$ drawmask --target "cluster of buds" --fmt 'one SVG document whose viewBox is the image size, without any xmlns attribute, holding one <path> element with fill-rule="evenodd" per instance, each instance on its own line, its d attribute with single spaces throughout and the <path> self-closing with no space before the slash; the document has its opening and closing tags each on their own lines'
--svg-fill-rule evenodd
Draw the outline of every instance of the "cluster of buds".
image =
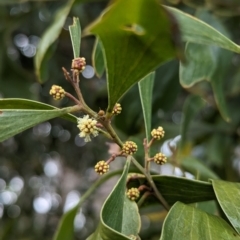
<svg viewBox="0 0 240 240">
<path fill-rule="evenodd" d="M 165 132 L 161 126 L 160 125 L 157 129 L 153 129 L 151 132 L 151 134 L 153 138 L 154 139 L 159 140 L 164 137 Z"/>
<path fill-rule="evenodd" d="M 137 147 L 136 143 L 135 143 L 132 141 L 126 141 L 123 145 L 122 149 L 122 153 L 129 155 L 132 155 L 136 153 L 137 151 Z"/>
<path fill-rule="evenodd" d="M 99 161 L 95 166 L 95 172 L 99 174 L 100 175 L 102 175 L 108 172 L 109 170 L 109 164 L 103 160 L 101 161 Z"/>
<path fill-rule="evenodd" d="M 112 111 L 112 114 L 117 115 L 121 113 L 122 109 L 121 105 L 118 103 L 116 103 Z"/>
<path fill-rule="evenodd" d="M 72 70 L 76 70 L 80 72 L 81 72 L 85 69 L 86 63 L 86 62 L 84 57 L 78 57 L 80 58 L 76 58 L 72 60 L 71 70 L 72 68 Z"/>
<path fill-rule="evenodd" d="M 140 194 L 140 190 L 139 192 L 138 188 L 132 188 L 128 189 L 127 193 L 126 193 L 128 198 L 133 201 L 135 201 L 139 198 Z"/>
<path fill-rule="evenodd" d="M 84 138 L 85 142 L 87 142 L 91 141 L 91 137 L 90 136 L 96 137 L 98 135 L 97 122 L 95 119 L 89 118 L 89 115 L 86 115 L 82 118 L 78 118 L 78 123 L 77 127 L 79 128 L 80 132 L 79 136 L 83 138 Z"/>
<path fill-rule="evenodd" d="M 60 100 L 64 98 L 65 96 L 65 91 L 61 86 L 53 85 L 50 90 L 49 94 L 52 95 L 55 100 Z"/>
<path fill-rule="evenodd" d="M 161 165 L 165 164 L 167 161 L 167 157 L 162 153 L 157 153 L 154 157 L 153 159 L 156 164 Z"/>
</svg>

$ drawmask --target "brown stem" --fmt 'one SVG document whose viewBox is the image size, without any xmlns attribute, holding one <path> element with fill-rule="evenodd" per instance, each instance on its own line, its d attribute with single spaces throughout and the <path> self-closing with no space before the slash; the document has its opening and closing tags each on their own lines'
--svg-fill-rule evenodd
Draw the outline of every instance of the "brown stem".
<svg viewBox="0 0 240 240">
<path fill-rule="evenodd" d="M 140 207 L 148 197 L 149 196 L 153 194 L 154 193 L 149 192 L 145 192 L 142 196 L 137 203 L 138 207 Z"/>
<path fill-rule="evenodd" d="M 138 188 L 138 189 L 140 192 L 143 191 L 147 191 L 151 192 L 153 190 L 151 188 L 145 185 L 140 185 Z"/>
<path fill-rule="evenodd" d="M 168 204 L 162 195 L 157 188 L 150 174 L 146 173 L 145 169 L 132 157 L 132 161 L 135 166 L 143 173 L 148 181 L 148 182 L 152 188 L 158 199 L 162 204 L 164 208 L 168 211 L 170 210 L 170 208 Z"/>
<path fill-rule="evenodd" d="M 71 83 L 77 95 L 80 102 L 84 105 L 86 105 L 82 96 L 81 89 L 80 91 L 79 84 L 79 71 L 73 70 L 72 71 L 72 77 L 71 77 L 69 72 L 63 67 L 62 68 L 63 72 L 66 79 L 68 81 Z"/>
<path fill-rule="evenodd" d="M 153 137 L 149 142 L 147 146 L 149 149 L 153 143 L 155 139 Z"/>
<path fill-rule="evenodd" d="M 113 140 L 111 136 L 108 132 L 105 131 L 100 128 L 96 128 L 98 132 L 102 133 L 104 135 L 108 138 L 112 140 Z"/>
<path fill-rule="evenodd" d="M 80 105 L 75 105 L 73 106 L 60 109 L 65 113 L 70 113 L 77 112 L 82 110 L 82 106 Z"/>
<path fill-rule="evenodd" d="M 72 79 L 68 71 L 63 67 L 62 66 L 62 70 L 65 77 L 67 81 L 69 81 L 72 85 Z"/>
<path fill-rule="evenodd" d="M 123 145 L 123 143 L 118 136 L 115 131 L 112 127 L 110 122 L 109 120 L 105 121 L 101 121 L 100 119 L 100 121 L 107 131 L 111 136 L 113 141 L 119 145 L 121 148 Z"/>
<path fill-rule="evenodd" d="M 65 96 L 67 97 L 78 105 L 81 105 L 80 101 L 74 97 L 74 96 L 67 92 L 65 92 Z"/>
<path fill-rule="evenodd" d="M 120 156 L 124 156 L 122 154 L 122 150 L 121 152 L 113 154 L 112 155 L 112 156 L 105 162 L 109 164 L 116 159 L 116 157 Z"/>
<path fill-rule="evenodd" d="M 149 158 L 149 149 L 147 140 L 146 137 L 143 141 L 144 150 L 145 154 L 144 158 L 145 160 L 145 165 L 146 173 L 149 173 L 150 163 L 148 160 Z"/>
</svg>

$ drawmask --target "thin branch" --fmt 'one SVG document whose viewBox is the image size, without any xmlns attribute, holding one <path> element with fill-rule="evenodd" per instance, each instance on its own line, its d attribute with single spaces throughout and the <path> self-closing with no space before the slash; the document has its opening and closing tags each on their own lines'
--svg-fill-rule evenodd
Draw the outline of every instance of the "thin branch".
<svg viewBox="0 0 240 240">
<path fill-rule="evenodd" d="M 149 196 L 153 194 L 154 193 L 152 193 L 148 191 L 144 193 L 137 203 L 138 207 L 140 207 L 148 197 Z"/>
<path fill-rule="evenodd" d="M 67 97 L 78 105 L 81 105 L 80 101 L 77 99 L 71 94 L 67 92 L 65 92 L 65 96 Z"/>
<path fill-rule="evenodd" d="M 149 160 L 149 149 L 147 140 L 146 137 L 143 141 L 144 150 L 145 154 L 144 158 L 145 162 L 145 167 L 146 173 L 149 173 L 150 163 L 148 160 Z"/>
<path fill-rule="evenodd" d="M 102 121 L 100 120 L 101 123 L 105 128 L 111 136 L 113 141 L 116 143 L 121 147 L 123 146 L 123 143 L 116 133 L 114 129 L 113 129 L 109 120 L 105 121 Z"/>
<path fill-rule="evenodd" d="M 145 172 L 145 169 L 137 162 L 135 158 L 132 157 L 132 161 L 133 163 L 145 176 L 153 190 L 156 195 L 156 196 L 166 210 L 169 211 L 170 208 L 168 204 L 165 199 L 164 199 L 162 195 L 157 188 L 153 180 L 152 179 L 151 175 Z"/>
<path fill-rule="evenodd" d="M 110 134 L 102 129 L 98 128 L 97 127 L 98 132 L 102 133 L 103 135 L 112 140 L 113 140 Z"/>
</svg>

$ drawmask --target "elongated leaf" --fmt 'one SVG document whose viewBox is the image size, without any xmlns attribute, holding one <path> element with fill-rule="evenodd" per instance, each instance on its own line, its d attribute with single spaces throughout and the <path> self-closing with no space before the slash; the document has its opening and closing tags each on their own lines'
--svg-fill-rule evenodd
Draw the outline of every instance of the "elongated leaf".
<svg viewBox="0 0 240 240">
<path fill-rule="evenodd" d="M 72 107 L 68 108 L 67 108 L 55 110 L 23 110 L 19 109 L 11 110 L 6 109 L 0 110 L 0 142 L 1 142 L 19 133 L 40 123 L 66 114 L 71 111 Z"/>
<path fill-rule="evenodd" d="M 104 58 L 103 52 L 103 48 L 100 40 L 97 38 L 95 42 L 93 51 L 92 56 L 92 60 L 96 75 L 100 78 L 103 74 L 105 69 Z"/>
<path fill-rule="evenodd" d="M 55 42 L 59 35 L 61 31 L 67 17 L 74 2 L 74 0 L 68 0 L 60 9 L 59 8 L 55 14 L 54 20 L 52 23 L 45 32 L 42 38 L 38 47 L 38 50 L 34 60 L 36 74 L 40 82 L 42 82 L 46 81 L 46 69 L 44 69 L 48 57 L 48 52 L 52 44 Z"/>
<path fill-rule="evenodd" d="M 167 202 L 171 205 L 178 201 L 180 201 L 184 203 L 191 203 L 211 200 L 215 200 L 216 198 L 211 184 L 206 182 L 184 178 L 175 177 L 169 176 L 153 176 L 153 180 L 157 187 L 164 197 Z"/>
<path fill-rule="evenodd" d="M 104 48 L 104 55 L 107 72 L 109 104 L 108 107 L 108 112 L 110 112 L 114 105 L 131 86 L 156 68 L 160 64 L 176 56 L 175 48 L 173 44 L 170 27 L 170 22 L 165 12 L 159 4 L 154 0 L 116 0 L 95 23 L 88 27 L 86 31 L 88 33 L 90 32 L 96 34 L 100 38 Z"/>
<path fill-rule="evenodd" d="M 218 167 L 219 169 L 220 167 L 224 168 L 224 164 L 225 160 L 231 153 L 231 147 L 233 143 L 233 139 L 229 136 L 226 136 L 225 132 L 224 134 L 224 130 L 228 131 L 226 127 L 225 128 L 222 132 L 222 134 L 219 130 L 218 134 L 216 131 L 210 138 L 205 141 L 205 146 L 207 149 L 207 154 L 206 158 L 210 163 L 210 164 Z M 224 146 L 224 148 L 219 148 L 219 146 Z M 217 124 L 214 125 L 217 126 Z"/>
<path fill-rule="evenodd" d="M 122 173 L 118 170 L 116 171 L 110 172 L 104 175 L 95 182 L 86 192 L 81 198 L 78 204 L 73 208 L 67 212 L 63 215 L 58 226 L 58 228 L 54 236 L 54 240 L 71 239 L 75 238 L 74 237 L 74 220 L 76 215 L 78 211 L 82 205 L 91 194 L 102 184 L 112 177 Z"/>
<path fill-rule="evenodd" d="M 191 123 L 193 119 L 199 110 L 204 106 L 204 100 L 197 96 L 192 95 L 188 97 L 184 104 L 183 112 L 184 116 L 184 118 L 181 125 L 181 147 L 183 147 L 187 140 L 187 133 Z"/>
<path fill-rule="evenodd" d="M 196 208 L 177 202 L 171 209 L 168 214 L 164 222 L 162 234 L 160 240 L 184 240 L 204 240 L 202 239 L 209 240 L 211 239 L 216 240 L 236 240 L 240 239 L 240 236 L 235 232 L 233 228 L 229 225 L 222 219 L 216 216 L 208 214 Z"/>
<path fill-rule="evenodd" d="M 169 7 L 165 8 L 171 12 L 173 14 L 177 20 L 180 27 L 181 32 L 183 40 L 187 42 L 199 43 L 200 44 L 212 45 L 220 47 L 234 52 L 240 53 L 240 46 L 231 41 L 231 40 L 215 29 L 209 25 L 202 21 L 196 18 L 177 9 Z"/>
<path fill-rule="evenodd" d="M 80 56 L 80 52 L 81 36 L 81 28 L 79 20 L 79 18 L 74 17 L 73 20 L 73 25 L 69 26 L 69 28 L 71 39 L 73 50 L 74 58 L 78 58 Z"/>
<path fill-rule="evenodd" d="M 226 50 L 213 46 L 200 45 L 193 43 L 187 44 L 185 53 L 189 64 L 186 65 L 180 64 L 180 81 L 183 86 L 188 88 L 200 81 L 206 80 L 210 82 L 212 86 L 216 102 L 222 116 L 228 122 L 230 119 L 229 113 L 227 109 L 226 102 L 224 98 L 224 81 L 229 68 L 232 57 L 232 53 Z M 198 11 L 197 17 L 212 25 L 226 36 L 229 35 L 225 29 L 217 19 L 212 15 L 209 12 L 201 10 L 203 11 Z"/>
<path fill-rule="evenodd" d="M 178 177 L 159 175 L 153 175 L 152 178 L 157 188 L 160 192 L 169 205 L 172 205 L 178 201 L 185 203 L 192 203 L 204 201 L 216 200 L 212 185 L 208 182 L 201 181 Z M 159 203 L 157 199 L 154 197 L 149 196 L 144 204 L 147 205 L 154 203 Z M 144 176 L 140 178 L 142 184 L 149 185 Z M 138 187 L 138 185 L 135 186 Z"/>
<path fill-rule="evenodd" d="M 218 202 L 220 205 L 226 216 L 231 223 L 232 225 L 238 233 L 239 235 L 240 233 L 240 217 L 239 219 L 240 213 L 240 204 L 239 199 L 240 187 L 240 183 L 236 183 L 223 181 L 219 180 L 212 180 L 213 187 L 217 198 Z"/>
<path fill-rule="evenodd" d="M 131 157 L 128 157 L 127 161 L 125 165 L 123 173 L 121 177 L 111 193 L 105 202 L 102 208 L 101 213 L 101 218 L 100 223 L 97 229 L 88 239 L 89 240 L 103 239 L 104 240 L 122 240 L 131 239 L 127 236 L 131 234 L 135 236 L 138 234 L 140 224 L 139 215 L 136 204 L 137 203 L 127 200 L 125 194 L 126 188 L 126 181 L 128 173 Z"/>
<path fill-rule="evenodd" d="M 151 135 L 151 125 L 152 107 L 152 96 L 155 73 L 151 73 L 145 77 L 138 83 L 140 96 L 143 113 L 145 126 L 146 136 L 149 143 Z"/>
<path fill-rule="evenodd" d="M 132 235 L 133 236 L 137 236 L 140 230 L 141 221 L 140 219 L 139 210 L 137 204 L 136 205 L 135 201 L 132 201 L 125 195 L 124 203 L 123 216 L 123 223 L 121 231 L 124 235 L 128 236 Z"/>
<path fill-rule="evenodd" d="M 181 86 L 179 83 L 179 62 L 178 60 L 174 60 L 161 65 L 155 72 L 155 78 L 153 90 L 153 112 L 158 111 L 161 109 L 164 111 L 169 111 L 176 103 L 178 95 L 181 90 Z"/>
<path fill-rule="evenodd" d="M 187 88 L 191 87 L 195 84 L 200 81 L 206 80 L 210 80 L 216 69 L 217 65 L 216 61 L 215 63 L 214 49 L 210 46 L 192 43 L 188 43 L 186 46 L 185 52 L 188 63 L 187 65 L 180 65 L 180 82 L 183 87 Z"/>
<path fill-rule="evenodd" d="M 26 99 L 14 98 L 9 98 L 7 99 L 0 99 L 0 110 L 5 109 L 21 109 L 42 110 L 57 110 L 57 108 L 53 106 L 39 102 L 31 100 Z M 77 122 L 77 117 L 71 114 L 67 114 L 60 117 L 62 118 L 75 123 Z"/>
<path fill-rule="evenodd" d="M 233 55 L 231 52 L 228 52 L 222 49 L 221 50 L 218 56 L 218 66 L 212 77 L 210 82 L 213 90 L 215 101 L 221 115 L 225 121 L 230 122 L 231 120 L 230 110 L 229 110 L 227 105 L 227 101 L 225 98 L 225 82 L 228 81 L 229 66 L 230 66 Z"/>
<path fill-rule="evenodd" d="M 219 177 L 211 170 L 200 161 L 198 159 L 191 157 L 184 157 L 180 160 L 180 164 L 183 169 L 193 174 L 198 179 L 203 181 L 207 181 L 210 179 L 219 179 Z"/>
</svg>

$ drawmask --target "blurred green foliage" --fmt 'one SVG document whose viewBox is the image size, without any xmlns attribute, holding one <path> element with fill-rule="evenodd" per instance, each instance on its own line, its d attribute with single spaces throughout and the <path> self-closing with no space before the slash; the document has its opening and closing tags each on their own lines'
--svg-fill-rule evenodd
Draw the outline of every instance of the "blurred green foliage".
<svg viewBox="0 0 240 240">
<path fill-rule="evenodd" d="M 189 78 L 190 84 L 184 84 L 179 73 L 179 64 L 177 60 L 168 61 L 156 69 L 155 80 L 153 88 L 152 115 L 152 126 L 164 125 L 167 143 L 176 145 L 176 138 L 184 126 L 184 146 L 181 150 L 181 157 L 174 159 L 172 163 L 193 174 L 198 179 L 207 179 L 215 175 L 224 180 L 231 181 L 239 181 L 240 171 L 240 151 L 239 144 L 240 126 L 239 95 L 240 90 L 239 71 L 240 58 L 238 54 L 227 52 L 218 48 L 189 43 L 186 46 L 186 56 L 195 57 L 199 54 L 198 59 L 203 59 L 206 66 L 191 59 L 180 68 L 187 71 L 189 65 L 193 65 L 194 73 L 184 72 Z M 75 125 L 62 119 L 54 119 L 34 127 L 0 144 L 0 222 L 0 239 L 6 240 L 17 239 L 52 239 L 63 210 L 69 192 L 75 190 L 83 194 L 96 179 L 93 170 L 94 164 L 100 159 L 105 159 L 110 150 L 102 136 L 93 140 L 91 144 L 86 145 L 77 137 L 78 133 Z M 63 26 L 59 28 L 60 34 L 48 50 L 44 76 L 46 81 L 42 84 L 38 82 L 34 67 L 34 58 L 44 32 L 54 20 L 56 12 L 67 3 L 64 1 L 10 1 L 1 1 L 0 14 L 0 98 L 21 98 L 39 101 L 59 107 L 65 107 L 71 105 L 67 99 L 59 103 L 53 102 L 48 93 L 52 84 L 61 85 L 66 91 L 73 92 L 71 87 L 64 78 L 60 67 L 70 68 L 73 55 L 68 28 L 72 23 L 72 16 L 79 17 L 83 29 L 98 17 L 108 3 L 104 1 L 75 1 Z M 214 27 L 221 26 L 235 43 L 240 43 L 239 23 L 240 17 L 240 3 L 236 0 L 170 0 L 163 3 L 196 16 Z M 120 136 L 124 139 L 141 139 L 145 136 L 143 116 L 138 88 L 135 84 L 120 100 L 124 111 L 113 121 Z M 107 108 L 108 104 L 106 80 L 102 67 L 99 71 L 100 78 L 94 75 L 90 80 L 81 75 L 81 89 L 88 105 L 96 111 Z M 75 227 L 75 239 L 84 239 L 95 230 L 99 210 L 102 203 L 98 192 L 85 205 L 78 216 L 80 220 Z M 157 210 L 151 206 L 141 209 L 145 216 L 142 220 L 148 227 L 141 229 L 142 239 L 159 239 L 159 225 L 164 221 L 161 214 L 154 218 L 151 214 Z M 85 57 L 88 65 L 92 65 L 92 54 L 95 37 L 90 36 L 82 38 L 81 55 Z M 186 100 L 192 94 L 201 97 L 207 103 L 189 114 Z M 37 210 L 37 200 L 46 207 L 46 212 Z M 211 57 L 208 62 L 200 47 L 207 53 L 211 52 Z M 155 145 L 153 151 L 158 151 L 163 142 Z M 194 161 L 189 162 L 188 155 L 194 156 Z M 101 190 L 110 193 L 110 186 Z M 201 13 L 205 13 L 209 18 L 201 18 Z M 209 75 L 196 75 L 201 71 Z M 221 92 L 220 96 L 216 97 L 216 92 Z M 5 197 L 10 195 L 8 203 Z M 140 153 L 137 157 L 142 162 Z M 229 123 L 223 119 L 230 119 Z M 151 169 L 156 172 L 160 169 Z M 122 167 L 116 164 L 116 168 Z"/>
</svg>

